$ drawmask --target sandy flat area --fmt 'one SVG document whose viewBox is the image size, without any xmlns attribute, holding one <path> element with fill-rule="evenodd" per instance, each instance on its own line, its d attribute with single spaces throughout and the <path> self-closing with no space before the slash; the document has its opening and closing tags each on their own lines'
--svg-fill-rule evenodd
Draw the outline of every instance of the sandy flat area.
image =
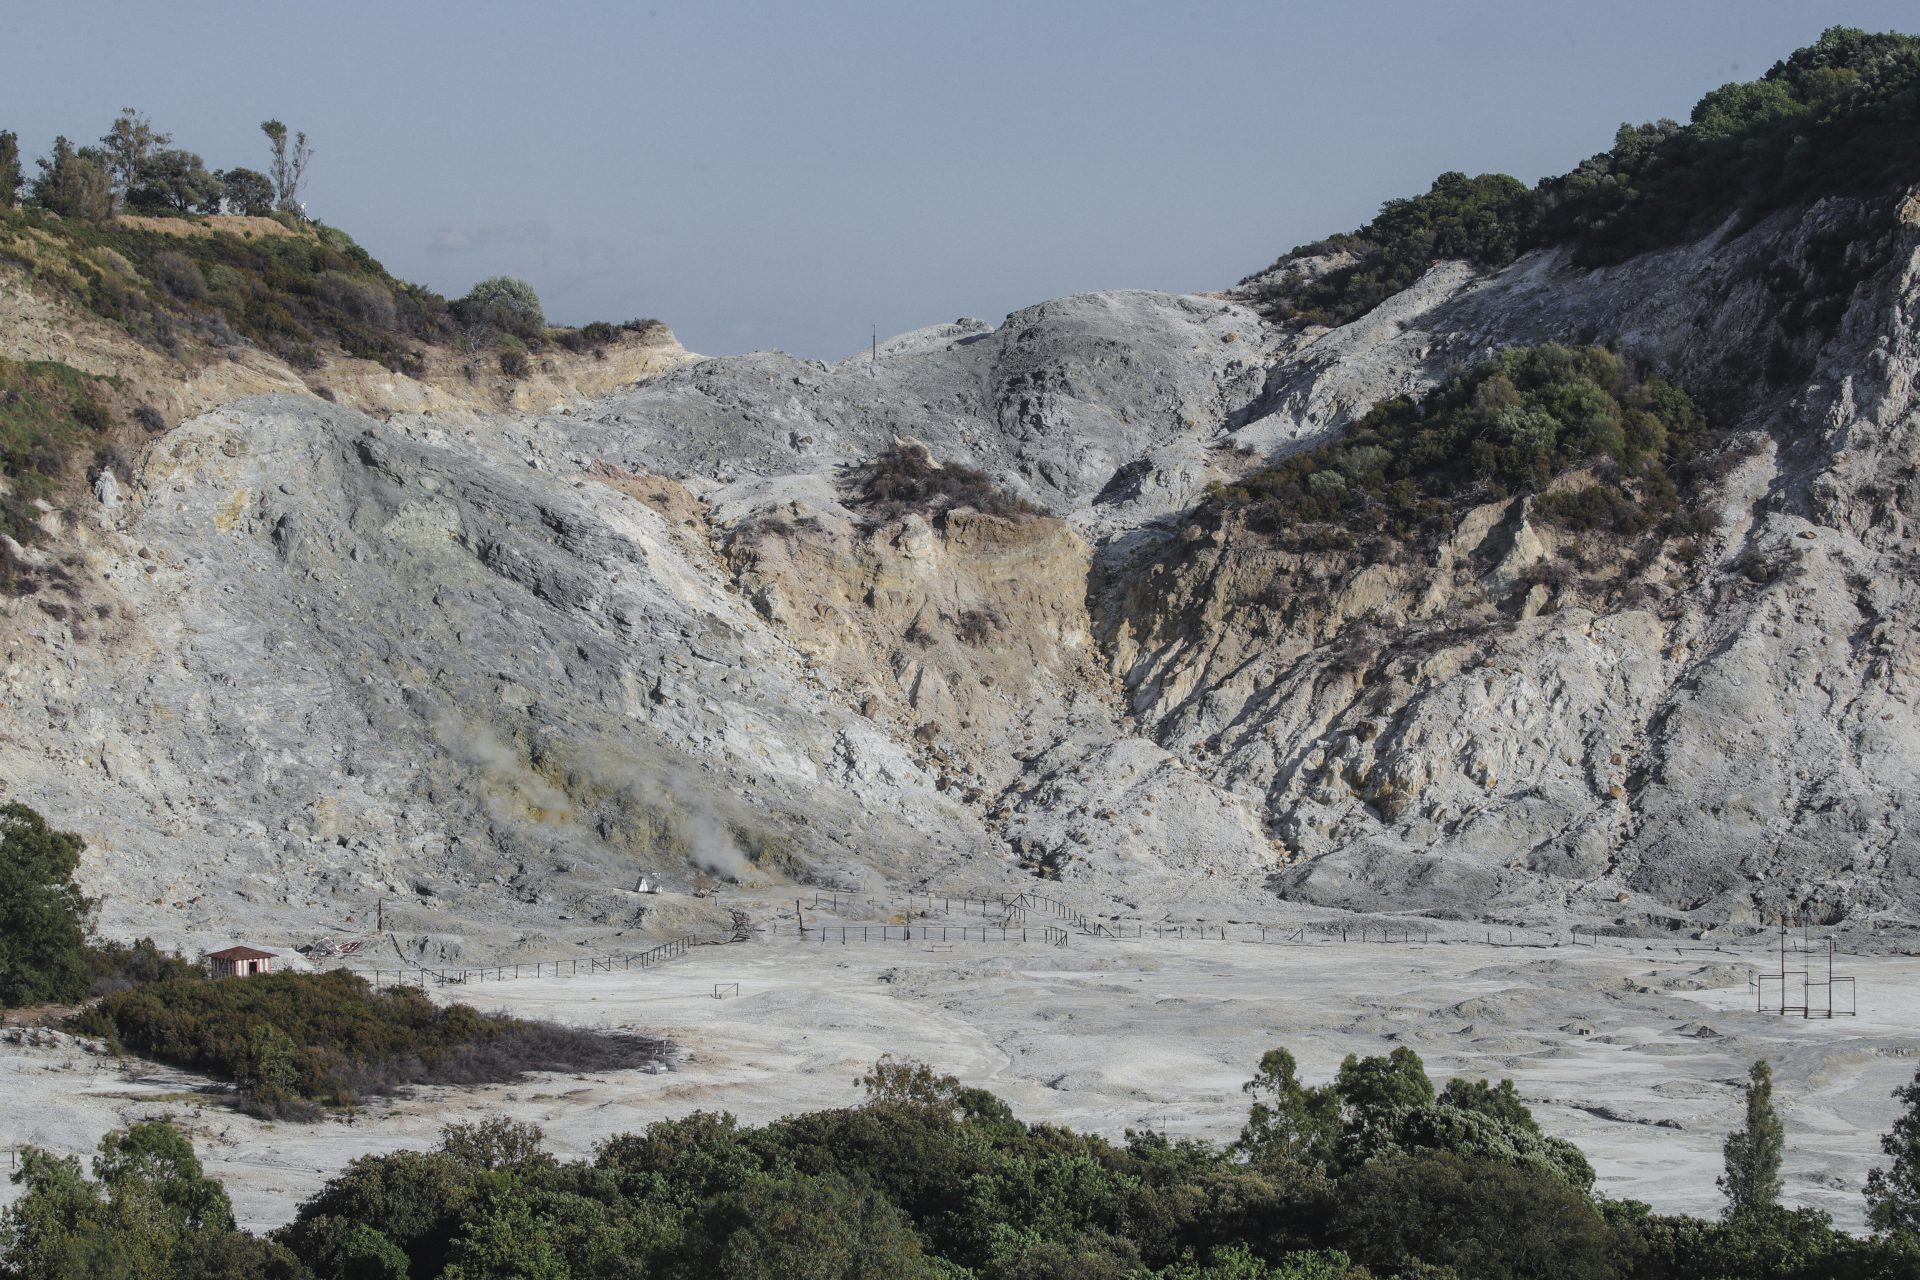
<svg viewBox="0 0 1920 1280">
<path fill-rule="evenodd" d="M 663 1033 L 682 1047 L 674 1072 L 540 1077 L 511 1086 L 430 1090 L 369 1106 L 350 1122 L 264 1125 L 197 1095 L 192 1076 L 88 1055 L 77 1044 L 0 1044 L 0 1143 L 85 1153 L 108 1127 L 162 1112 L 188 1119 L 209 1170 L 224 1179 L 245 1226 L 272 1226 L 355 1154 L 429 1145 L 441 1124 L 498 1111 L 542 1124 L 557 1152 L 580 1156 L 606 1136 L 699 1108 L 730 1110 L 749 1122 L 859 1101 L 855 1077 L 882 1052 L 919 1058 L 1002 1095 L 1021 1115 L 1121 1135 L 1129 1126 L 1229 1140 L 1245 1114 L 1240 1088 L 1267 1047 L 1290 1046 L 1310 1080 L 1328 1077 L 1343 1055 L 1414 1047 L 1438 1082 L 1451 1074 L 1514 1078 L 1546 1128 L 1581 1145 L 1599 1172 L 1601 1189 L 1670 1211 L 1717 1212 L 1721 1141 L 1739 1113 L 1739 1084 L 1754 1057 L 1773 1061 L 1788 1129 L 1787 1197 L 1858 1226 L 1861 1185 L 1897 1108 L 1889 1093 L 1920 1065 L 1920 959 L 1860 958 L 1841 962 L 1859 981 L 1859 1017 L 1820 1022 L 1755 1013 L 1748 978 L 1768 957 L 1633 946 L 1536 948 L 1110 940 L 1075 937 L 1069 946 L 896 943 L 808 946 L 789 940 L 705 947 L 651 972 L 519 980 L 446 990 L 447 996 L 524 1015 Z M 719 983 L 738 984 L 739 994 L 713 997 Z"/>
</svg>

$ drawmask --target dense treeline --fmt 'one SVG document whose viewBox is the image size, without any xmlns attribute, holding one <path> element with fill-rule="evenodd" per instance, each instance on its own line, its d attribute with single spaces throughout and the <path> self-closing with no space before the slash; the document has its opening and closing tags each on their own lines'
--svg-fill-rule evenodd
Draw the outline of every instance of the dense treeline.
<svg viewBox="0 0 1920 1280">
<path fill-rule="evenodd" d="M 1428 268 L 1443 260 L 1461 259 L 1488 270 L 1506 265 L 1531 245 L 1533 194 L 1519 180 L 1500 173 L 1471 177 L 1457 171 L 1441 174 L 1424 195 L 1388 201 L 1368 226 L 1295 249 L 1264 271 L 1240 283 L 1253 288 L 1255 304 L 1271 319 L 1289 324 L 1338 326 L 1357 318 L 1413 284 Z M 1338 265 L 1304 280 L 1294 280 L 1286 268 L 1300 261 L 1332 256 Z M 1258 283 L 1267 272 L 1281 272 L 1277 283 Z"/>
<path fill-rule="evenodd" d="M 1920 1275 L 1920 1242 L 1913 1234 L 1920 1149 L 1920 1082 L 1900 1093 L 1909 1111 L 1883 1145 L 1893 1161 L 1869 1186 L 1873 1238 L 1838 1232 L 1824 1213 L 1778 1205 L 1781 1139 L 1765 1064 L 1755 1064 L 1744 1124 L 1726 1141 L 1728 1212 L 1717 1220 L 1654 1214 L 1644 1205 L 1594 1195 L 1592 1169 L 1573 1145 L 1545 1136 L 1510 1084 L 1456 1079 L 1436 1090 L 1417 1055 L 1402 1047 L 1383 1057 L 1349 1058 L 1327 1085 L 1304 1085 L 1285 1049 L 1268 1053 L 1247 1090 L 1253 1101 L 1242 1136 L 1229 1147 L 1132 1132 L 1123 1143 L 1017 1119 L 1000 1099 L 919 1065 L 883 1059 L 866 1077 L 867 1103 L 748 1128 L 725 1114 L 698 1113 L 606 1139 L 588 1160 L 561 1162 L 543 1151 L 538 1129 L 500 1119 L 448 1128 L 438 1149 L 358 1158 L 265 1241 L 234 1230 L 224 1191 L 203 1173 L 186 1141 L 160 1121 L 105 1138 L 90 1180 L 76 1162 L 29 1150 L 16 1176 L 25 1193 L 0 1219 L 0 1276 L 65 1277 L 461 1277 L 875 1280 L 1368 1280 L 1899 1280 Z"/>
<path fill-rule="evenodd" d="M 1421 398 L 1399 397 L 1379 403 L 1339 440 L 1289 457 L 1211 493 L 1201 512 L 1244 511 L 1254 528 L 1311 538 L 1382 534 L 1409 542 L 1429 542 L 1446 533 L 1461 507 L 1514 494 L 1538 494 L 1569 468 L 1588 467 L 1591 480 L 1576 488 L 1543 494 L 1534 507 L 1539 517 L 1578 531 L 1605 530 L 1624 536 L 1680 536 L 1700 531 L 1679 500 L 1691 469 L 1713 436 L 1687 393 L 1660 378 L 1637 376 L 1621 358 L 1602 348 L 1549 346 L 1508 348 Z"/>
<path fill-rule="evenodd" d="M 615 341 L 621 331 L 657 328 L 656 320 L 556 330 L 547 325 L 537 294 L 523 281 L 494 276 L 455 302 L 393 277 L 345 233 L 308 218 L 301 196 L 313 152 L 305 136 L 272 119 L 260 125 L 272 156 L 268 174 L 244 168 L 208 170 L 200 155 L 179 148 L 145 116 L 129 107 L 94 146 L 77 147 L 58 137 L 31 182 L 24 179 L 16 134 L 0 132 L 0 253 L 149 345 L 175 351 L 187 335 L 221 347 L 245 340 L 277 353 L 300 369 L 315 368 L 329 344 L 410 374 L 421 372 L 423 342 L 468 349 L 537 350 L 556 345 L 591 351 Z M 123 219 L 121 213 L 176 219 L 225 215 L 275 220 L 237 226 L 218 236 Z"/>
<path fill-rule="evenodd" d="M 1754 81 L 1724 85 L 1701 98 L 1686 125 L 1670 120 L 1620 127 L 1612 147 L 1532 189 L 1506 175 L 1443 174 L 1426 195 L 1388 202 L 1366 227 L 1294 250 L 1269 268 L 1282 278 L 1257 290 L 1257 300 L 1274 318 L 1297 324 L 1342 324 L 1360 316 L 1443 259 L 1464 259 L 1486 268 L 1504 265 L 1529 248 L 1570 245 L 1578 262 L 1593 266 L 1698 237 L 1736 214 L 1747 220 L 1792 203 L 1829 195 L 1883 196 L 1920 179 L 1920 38 L 1835 26 Z M 1289 263 L 1341 254 L 1341 264 L 1312 278 L 1286 278 Z"/>
</svg>

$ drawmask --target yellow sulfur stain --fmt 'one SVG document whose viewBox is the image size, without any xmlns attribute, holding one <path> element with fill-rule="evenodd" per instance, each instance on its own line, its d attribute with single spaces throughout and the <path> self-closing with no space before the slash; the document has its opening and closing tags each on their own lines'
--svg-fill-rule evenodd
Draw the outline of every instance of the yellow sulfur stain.
<svg viewBox="0 0 1920 1280">
<path fill-rule="evenodd" d="M 240 521 L 251 497 L 250 491 L 243 488 L 237 491 L 221 511 L 215 517 L 216 528 L 222 532 L 231 532 Z"/>
</svg>

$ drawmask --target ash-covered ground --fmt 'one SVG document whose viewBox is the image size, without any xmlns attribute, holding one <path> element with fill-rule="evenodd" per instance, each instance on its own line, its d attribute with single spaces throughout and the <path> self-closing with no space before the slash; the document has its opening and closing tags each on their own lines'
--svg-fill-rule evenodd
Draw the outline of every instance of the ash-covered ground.
<svg viewBox="0 0 1920 1280">
<path fill-rule="evenodd" d="M 142 1063 L 124 1067 L 72 1043 L 0 1043 L 0 1132 L 7 1142 L 85 1154 L 105 1130 L 151 1114 L 184 1118 L 209 1171 L 225 1180 L 243 1226 L 272 1227 L 357 1154 L 433 1145 L 440 1125 L 499 1112 L 543 1126 L 555 1151 L 580 1156 L 609 1135 L 697 1109 L 725 1109 L 750 1122 L 860 1101 L 855 1077 L 883 1052 L 922 1059 L 1003 1096 L 1023 1118 L 1088 1128 L 1118 1138 L 1128 1127 L 1231 1141 L 1245 1113 L 1240 1088 L 1267 1047 L 1290 1046 L 1310 1081 L 1329 1077 L 1342 1056 L 1415 1048 L 1437 1082 L 1452 1074 L 1513 1078 L 1546 1129 L 1583 1147 L 1606 1194 L 1646 1200 L 1662 1211 L 1717 1212 L 1721 1141 L 1739 1117 L 1739 1083 L 1755 1057 L 1772 1061 L 1788 1133 L 1785 1200 L 1826 1209 L 1848 1228 L 1861 1224 L 1860 1187 L 1897 1110 L 1889 1091 L 1913 1076 L 1920 958 L 1840 958 L 1857 980 L 1859 1017 L 1822 1022 L 1754 1013 L 1750 974 L 1778 964 L 1764 948 L 1701 952 L 1642 942 L 1517 948 L 1461 941 L 1425 945 L 1073 938 L 1068 945 L 939 942 L 801 943 L 789 931 L 766 942 L 696 947 L 688 957 L 649 971 L 445 987 L 439 994 L 518 1014 L 665 1034 L 681 1048 L 672 1072 L 550 1077 L 472 1090 L 429 1089 L 318 1125 L 262 1124 L 194 1092 L 207 1082 Z M 715 999 L 716 984 L 737 984 L 740 993 Z"/>
</svg>

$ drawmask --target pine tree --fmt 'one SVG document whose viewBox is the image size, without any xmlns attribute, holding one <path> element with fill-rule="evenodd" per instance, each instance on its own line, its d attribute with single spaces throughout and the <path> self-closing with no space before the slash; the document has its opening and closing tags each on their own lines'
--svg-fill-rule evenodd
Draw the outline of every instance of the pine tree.
<svg viewBox="0 0 1920 1280">
<path fill-rule="evenodd" d="M 1905 1111 L 1881 1141 L 1882 1152 L 1894 1159 L 1891 1168 L 1870 1171 L 1865 1191 L 1868 1207 L 1868 1222 L 1875 1232 L 1920 1237 L 1920 1071 L 1913 1082 L 1895 1089 L 1892 1095 L 1906 1105 Z"/>
<path fill-rule="evenodd" d="M 9 131 L 0 131 L 0 209 L 12 209 L 17 203 L 20 189 L 24 181 L 16 133 Z"/>
<path fill-rule="evenodd" d="M 1717 1183 L 1727 1196 L 1727 1217 L 1734 1218 L 1777 1205 L 1782 1186 L 1780 1172 L 1784 1147 L 1784 1126 L 1772 1101 L 1772 1076 L 1769 1064 L 1763 1058 L 1752 1065 L 1745 1093 L 1745 1125 L 1728 1136 L 1723 1147 L 1725 1172 Z"/>
</svg>

